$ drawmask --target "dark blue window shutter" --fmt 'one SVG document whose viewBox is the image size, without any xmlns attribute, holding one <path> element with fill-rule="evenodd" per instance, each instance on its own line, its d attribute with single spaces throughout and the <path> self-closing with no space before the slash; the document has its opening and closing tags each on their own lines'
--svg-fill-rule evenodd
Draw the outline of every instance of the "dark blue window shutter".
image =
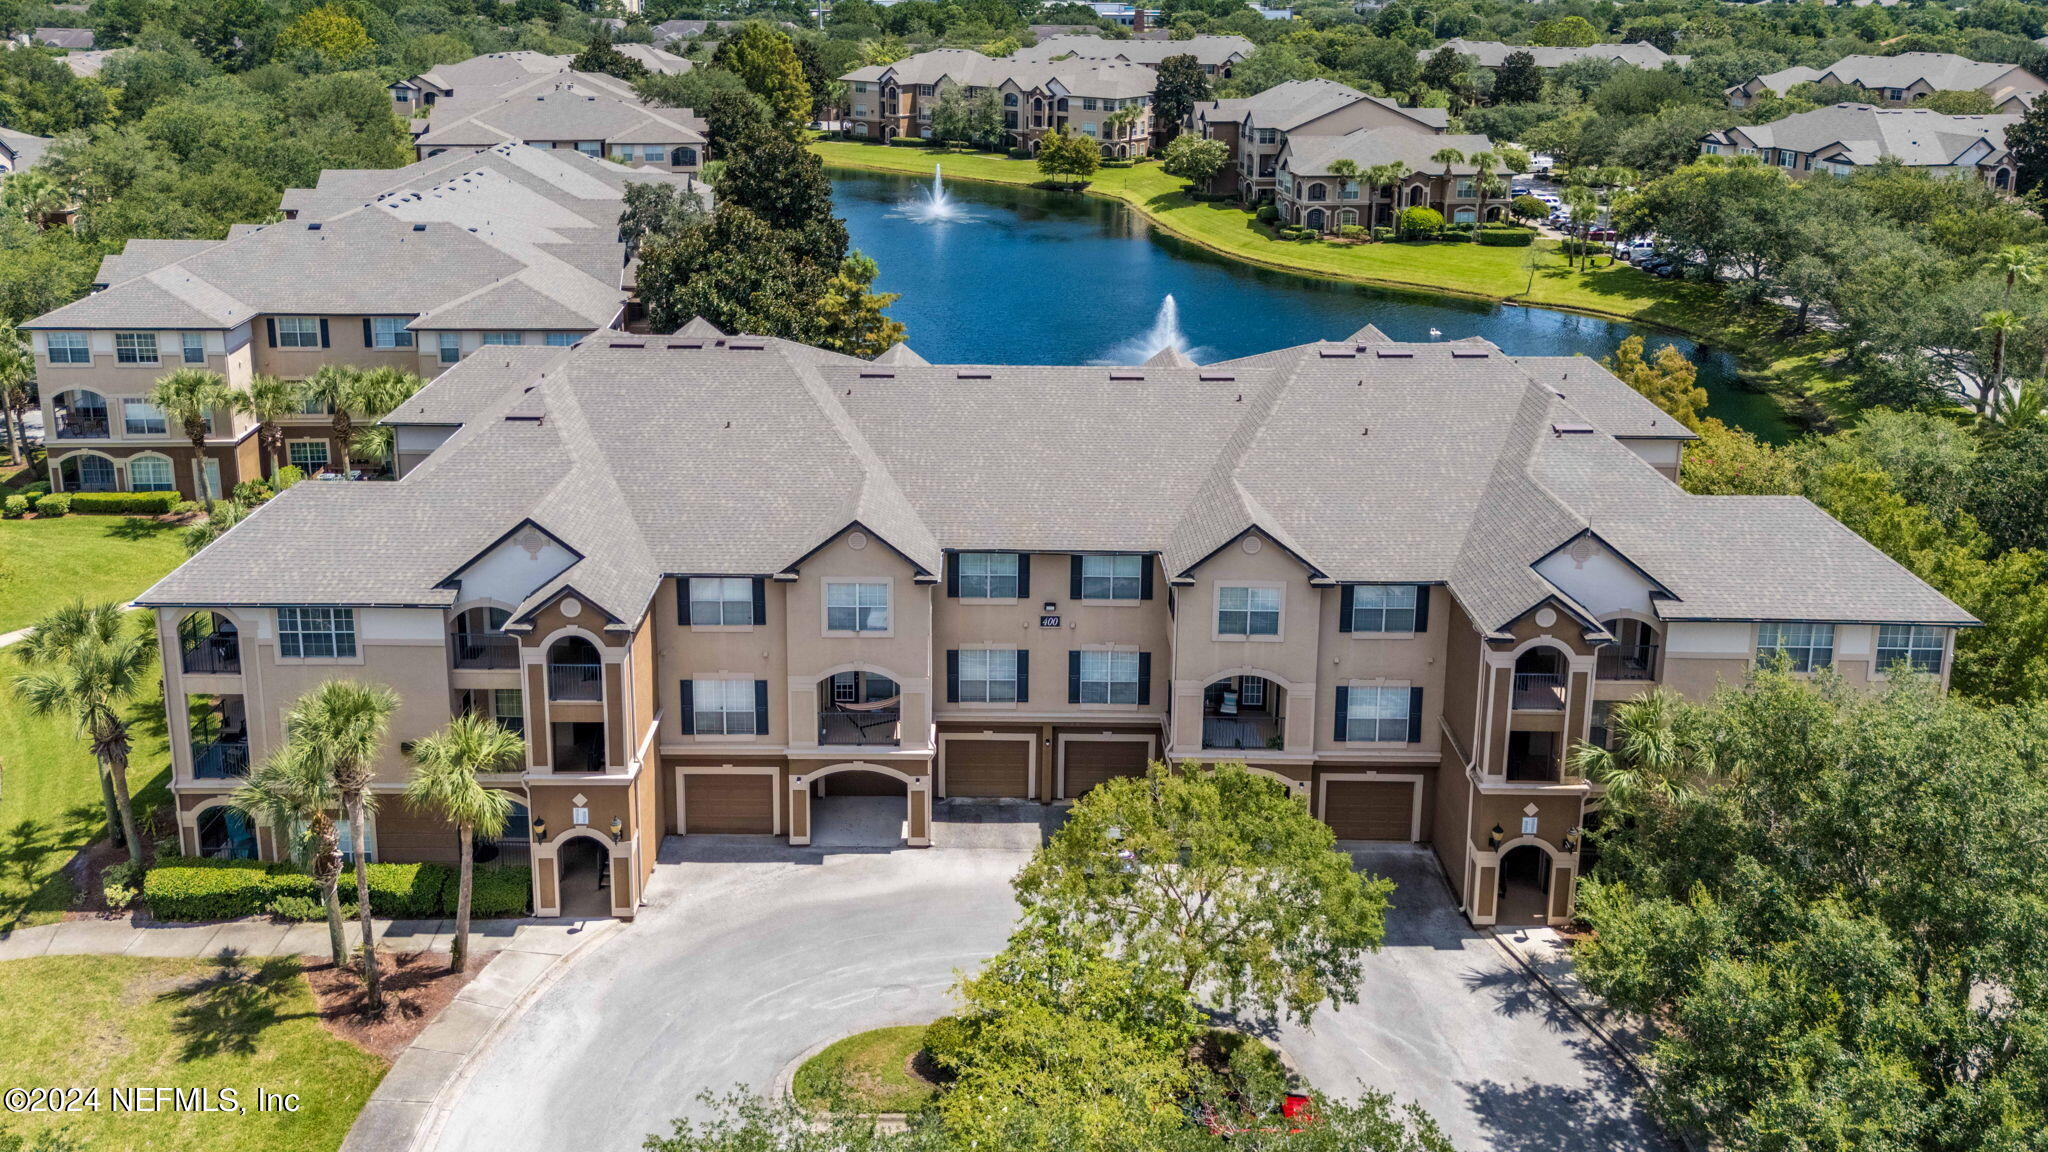
<svg viewBox="0 0 2048 1152">
<path fill-rule="evenodd" d="M 678 720 L 678 731 L 682 734 L 694 734 L 694 685 L 692 680 L 685 679 L 680 682 L 680 716 Z"/>
<path fill-rule="evenodd" d="M 1068 702 L 1078 704 L 1081 697 L 1081 654 L 1078 650 L 1069 652 L 1068 669 Z"/>
<path fill-rule="evenodd" d="M 1070 600 L 1080 601 L 1082 597 L 1083 564 L 1084 558 L 1077 554 L 1071 557 L 1070 594 Z"/>
<path fill-rule="evenodd" d="M 1020 600 L 1026 600 L 1030 598 L 1030 571 L 1032 559 L 1031 553 L 1018 553 L 1017 558 L 1017 595 Z"/>
<path fill-rule="evenodd" d="M 767 680 L 755 680 L 754 685 L 754 707 L 755 733 L 764 735 L 768 732 L 769 684 Z"/>
<path fill-rule="evenodd" d="M 959 650 L 948 650 L 946 654 L 946 701 L 950 703 L 958 703 L 959 695 Z"/>
<path fill-rule="evenodd" d="M 265 321 L 267 342 L 269 347 L 273 348 L 278 347 L 276 318 L 266 317 Z"/>
<path fill-rule="evenodd" d="M 1409 709 L 1407 742 L 1412 744 L 1421 742 L 1422 730 L 1423 687 L 1412 687 L 1409 691 Z"/>
<path fill-rule="evenodd" d="M 689 590 L 689 577 L 678 577 L 675 582 L 678 623 L 686 627 L 691 623 L 688 598 Z"/>
<path fill-rule="evenodd" d="M 1335 688 L 1335 700 L 1334 739 L 1340 742 L 1346 741 L 1348 737 L 1348 710 L 1349 690 L 1348 686 L 1340 685 Z"/>
<path fill-rule="evenodd" d="M 1153 598 L 1153 559 L 1150 555 L 1142 557 L 1141 568 L 1141 581 L 1140 600 L 1149 600 Z"/>
<path fill-rule="evenodd" d="M 1355 586 L 1349 584 L 1340 586 L 1340 595 L 1338 629 L 1341 634 L 1353 631 L 1353 625 Z"/>
<path fill-rule="evenodd" d="M 1016 654 L 1016 700 L 1020 703 L 1028 702 L 1029 676 L 1029 650 L 1019 649 Z"/>
<path fill-rule="evenodd" d="M 949 552 L 943 555 L 943 563 L 945 595 L 950 598 L 957 598 L 959 594 L 959 553 Z"/>
<path fill-rule="evenodd" d="M 364 317 L 362 321 L 362 341 L 365 348 L 373 347 L 373 339 L 372 322 L 370 318 Z"/>
<path fill-rule="evenodd" d="M 1150 652 L 1141 652 L 1138 657 L 1137 704 L 1141 706 L 1149 705 L 1150 688 L 1151 656 Z"/>
<path fill-rule="evenodd" d="M 1414 630 L 1419 633 L 1427 631 L 1431 588 L 1427 585 L 1417 586 L 1416 597 L 1416 609 Z"/>
<path fill-rule="evenodd" d="M 319 320 L 320 340 L 320 345 L 323 349 L 331 347 L 329 323 L 328 319 L 323 317 Z"/>
<path fill-rule="evenodd" d="M 751 582 L 752 603 L 753 611 L 753 623 L 757 626 L 766 625 L 767 621 L 765 589 L 766 579 L 761 577 L 754 577 Z"/>
</svg>

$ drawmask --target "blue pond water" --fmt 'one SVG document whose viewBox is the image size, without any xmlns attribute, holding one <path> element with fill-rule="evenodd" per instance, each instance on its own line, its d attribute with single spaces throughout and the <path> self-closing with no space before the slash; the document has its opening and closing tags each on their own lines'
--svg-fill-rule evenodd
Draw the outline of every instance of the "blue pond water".
<svg viewBox="0 0 2048 1152">
<path fill-rule="evenodd" d="M 1222 258 L 1160 232 L 1123 204 L 1104 198 L 954 181 L 944 187 L 962 218 L 935 223 L 915 216 L 930 187 L 929 179 L 835 170 L 835 201 L 856 246 L 880 263 L 879 288 L 902 295 L 889 313 L 908 326 L 907 343 L 933 362 L 1040 363 L 1136 362 L 1169 341 L 1204 363 L 1322 339 L 1342 339 L 1370 322 L 1400 341 L 1484 337 L 1511 354 L 1605 356 L 1640 329 L 1650 350 L 1673 344 L 1697 363 L 1713 415 L 1776 437 L 1784 427 L 1770 399 L 1735 388 L 1732 358 L 1662 332 L 1574 314 L 1372 288 L 1276 272 Z M 1178 315 L 1161 313 L 1170 295 Z"/>
</svg>

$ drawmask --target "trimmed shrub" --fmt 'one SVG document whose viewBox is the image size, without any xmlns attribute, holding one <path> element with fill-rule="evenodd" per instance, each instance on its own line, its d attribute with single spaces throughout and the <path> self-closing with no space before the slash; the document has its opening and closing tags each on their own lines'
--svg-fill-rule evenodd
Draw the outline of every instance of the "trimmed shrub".
<svg viewBox="0 0 2048 1152">
<path fill-rule="evenodd" d="M 1105 159 L 1100 162 L 1100 166 L 1104 168 L 1128 168 L 1133 166 L 1133 162 L 1128 159 Z"/>
<path fill-rule="evenodd" d="M 9 519 L 19 519 L 26 515 L 30 506 L 29 497 L 22 495 L 8 495 L 0 504 L 0 516 Z"/>
<path fill-rule="evenodd" d="M 1414 206 L 1402 210 L 1397 217 L 1397 226 L 1400 234 L 1405 238 L 1428 238 L 1440 235 L 1445 228 L 1442 214 L 1433 209 L 1421 206 Z"/>
<path fill-rule="evenodd" d="M 260 915 L 282 902 L 291 919 L 308 904 L 320 908 L 320 890 L 314 878 L 287 865 L 257 861 L 169 858 L 148 873 L 142 888 L 156 917 L 168 920 L 208 920 Z M 367 868 L 373 914 L 394 918 L 436 918 L 452 913 L 455 894 L 455 870 L 444 864 L 372 862 Z M 493 915 L 519 914 L 527 906 L 530 877 L 519 869 L 520 882 L 516 895 L 507 881 L 494 877 L 491 890 L 494 909 L 517 901 L 517 910 Z M 353 869 L 343 872 L 340 891 L 345 900 L 354 896 Z M 480 892 L 484 870 L 478 869 Z"/>
<path fill-rule="evenodd" d="M 1347 239 L 1363 239 L 1367 234 L 1367 229 L 1360 225 L 1340 225 L 1338 229 L 1338 236 Z"/>
<path fill-rule="evenodd" d="M 195 501 L 181 500 L 172 506 L 170 511 L 172 515 L 181 516 L 190 516 L 201 511 L 201 505 Z"/>
<path fill-rule="evenodd" d="M 894 146 L 921 147 L 928 146 L 928 141 L 921 137 L 901 136 L 891 137 L 889 143 Z"/>
<path fill-rule="evenodd" d="M 51 494 L 38 497 L 34 503 L 34 510 L 39 517 L 61 517 L 69 514 L 73 498 L 64 494 Z"/>
<path fill-rule="evenodd" d="M 197 866 L 160 866 L 150 870 L 143 883 L 143 893 L 155 918 L 169 921 L 197 921 L 239 918 L 261 914 L 273 893 L 265 864 L 251 861 L 220 861 L 225 867 Z"/>
<path fill-rule="evenodd" d="M 368 869 L 372 911 L 377 915 L 398 918 L 423 918 L 441 916 L 452 907 L 454 871 L 450 866 L 434 863 L 371 863 Z M 346 890 L 352 886 L 352 877 L 345 877 L 343 886 Z"/>
<path fill-rule="evenodd" d="M 281 492 L 305 479 L 305 472 L 296 465 L 286 465 L 276 470 L 270 478 L 269 482 L 276 492 Z"/>
<path fill-rule="evenodd" d="M 1470 221 L 1460 221 L 1447 224 L 1444 229 L 1445 233 L 1470 234 L 1476 227 L 1475 223 Z"/>
<path fill-rule="evenodd" d="M 1484 246 L 1499 246 L 1524 247 L 1532 244 L 1536 234 L 1533 229 L 1490 227 L 1480 229 L 1477 234 L 1478 243 Z"/>
<path fill-rule="evenodd" d="M 272 898 L 265 909 L 265 913 L 276 919 L 297 922 L 311 922 L 324 921 L 326 914 L 325 907 L 318 896 L 280 895 Z M 357 916 L 357 908 L 353 902 L 345 902 L 340 906 L 344 920 L 351 920 Z"/>
<path fill-rule="evenodd" d="M 268 482 L 258 479 L 250 479 L 237 482 L 231 492 L 231 496 L 235 501 L 252 506 L 261 503 L 275 494 Z"/>
<path fill-rule="evenodd" d="M 140 896 L 144 870 L 141 866 L 128 860 L 106 866 L 101 872 L 102 895 L 109 909 L 124 909 L 130 907 Z"/>
<path fill-rule="evenodd" d="M 1270 223 L 1278 219 L 1278 212 L 1277 207 L 1271 204 L 1264 204 L 1257 209 L 1256 216 L 1258 221 Z"/>
<path fill-rule="evenodd" d="M 1372 239 L 1376 241 L 1391 241 L 1394 237 L 1394 228 L 1386 226 L 1374 226 L 1371 231 Z"/>
<path fill-rule="evenodd" d="M 525 867 L 499 866 L 479 866 L 474 869 L 472 892 L 472 916 L 479 919 L 522 916 L 531 906 L 531 871 Z M 450 868 L 443 915 L 453 915 L 459 879 Z"/>
<path fill-rule="evenodd" d="M 1531 195 L 1521 195 L 1510 200 L 1509 209 L 1512 214 L 1523 219 L 1541 219 L 1548 216 L 1550 208 L 1547 203 Z"/>
<path fill-rule="evenodd" d="M 72 512 L 80 514 L 140 514 L 157 515 L 168 513 L 181 500 L 177 492 L 150 492 L 128 493 L 81 493 L 70 496 Z"/>
<path fill-rule="evenodd" d="M 1033 158 L 1033 153 L 1027 148 L 1011 148 L 1007 153 L 1009 157 L 1013 159 L 1028 160 Z"/>
</svg>

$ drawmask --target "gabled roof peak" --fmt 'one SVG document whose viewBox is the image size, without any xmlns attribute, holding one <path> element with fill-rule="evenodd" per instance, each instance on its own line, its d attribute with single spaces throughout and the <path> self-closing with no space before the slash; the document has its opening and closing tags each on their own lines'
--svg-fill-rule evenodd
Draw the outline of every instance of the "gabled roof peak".
<svg viewBox="0 0 2048 1152">
<path fill-rule="evenodd" d="M 928 361 L 904 343 L 898 342 L 884 352 L 874 357 L 872 363 L 880 365 L 901 366 L 920 366 L 929 365 Z"/>
<path fill-rule="evenodd" d="M 673 335 L 710 338 L 723 337 L 725 333 L 707 320 L 701 317 L 695 317 L 673 333 Z"/>
<path fill-rule="evenodd" d="M 1198 367 L 1197 363 L 1176 347 L 1168 346 L 1155 353 L 1144 361 L 1142 367 L 1174 367 L 1187 368 Z"/>
</svg>

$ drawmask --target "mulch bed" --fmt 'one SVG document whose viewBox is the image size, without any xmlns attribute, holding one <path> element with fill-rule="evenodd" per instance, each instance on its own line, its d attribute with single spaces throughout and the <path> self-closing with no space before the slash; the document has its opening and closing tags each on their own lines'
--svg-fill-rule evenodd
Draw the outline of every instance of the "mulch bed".
<svg viewBox="0 0 2048 1152">
<path fill-rule="evenodd" d="M 496 953 L 471 954 L 466 972 L 450 974 L 447 954 L 426 952 L 395 953 L 378 951 L 385 1005 L 383 1016 L 373 1019 L 362 1015 L 363 984 L 355 970 L 337 970 L 331 963 L 307 964 L 304 971 L 317 1000 L 323 1025 L 332 1033 L 388 1060 L 395 1059 L 427 1025 L 437 1018 L 463 987 L 487 966 Z"/>
</svg>

